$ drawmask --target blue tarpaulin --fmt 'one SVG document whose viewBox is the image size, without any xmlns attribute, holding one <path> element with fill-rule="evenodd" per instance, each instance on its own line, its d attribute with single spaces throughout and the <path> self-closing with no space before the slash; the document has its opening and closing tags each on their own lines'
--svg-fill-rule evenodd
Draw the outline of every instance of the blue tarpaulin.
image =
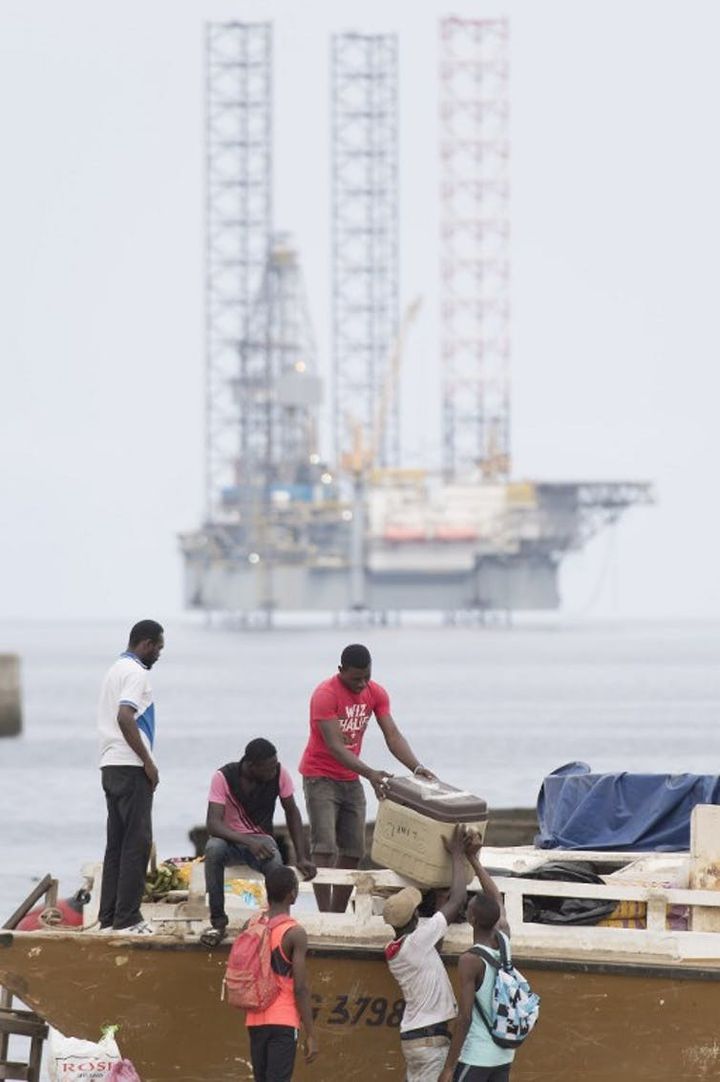
<svg viewBox="0 0 720 1082">
<path fill-rule="evenodd" d="M 720 804 L 720 777 L 713 775 L 681 774 L 677 775 L 617 773 L 596 775 L 586 763 L 570 763 L 558 769 L 544 779 L 538 798 L 537 809 L 540 832 L 535 839 L 536 846 L 547 849 L 634 851 L 681 851 L 690 849 L 690 812 L 696 804 Z"/>
</svg>

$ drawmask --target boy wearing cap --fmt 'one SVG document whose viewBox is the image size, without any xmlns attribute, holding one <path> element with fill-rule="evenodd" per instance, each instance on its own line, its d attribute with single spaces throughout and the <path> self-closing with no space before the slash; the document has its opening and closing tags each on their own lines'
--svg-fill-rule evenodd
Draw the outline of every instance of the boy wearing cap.
<svg viewBox="0 0 720 1082">
<path fill-rule="evenodd" d="M 384 920 L 394 928 L 395 938 L 384 950 L 390 971 L 399 984 L 405 1000 L 405 1008 L 400 1027 L 401 1045 L 406 1065 L 406 1082 L 436 1082 L 445 1064 L 451 1037 L 448 1022 L 457 1016 L 457 1006 L 451 984 L 436 945 L 443 939 L 449 925 L 460 913 L 466 899 L 465 850 L 474 843 L 462 827 L 456 827 L 449 844 L 443 839 L 452 859 L 452 882 L 447 900 L 432 917 L 420 921 L 417 910 L 423 898 L 419 890 L 408 886 L 386 900 L 383 911 Z"/>
</svg>

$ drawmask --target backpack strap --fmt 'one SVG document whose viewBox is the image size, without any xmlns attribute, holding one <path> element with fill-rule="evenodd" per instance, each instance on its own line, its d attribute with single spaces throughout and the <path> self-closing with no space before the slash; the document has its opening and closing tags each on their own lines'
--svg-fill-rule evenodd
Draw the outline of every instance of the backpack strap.
<svg viewBox="0 0 720 1082">
<path fill-rule="evenodd" d="M 500 957 L 499 962 L 494 956 L 490 948 L 479 945 L 473 945 L 468 952 L 481 957 L 497 971 L 503 970 L 509 973 L 513 971 L 512 955 L 509 939 L 506 934 L 497 929 L 496 936 Z M 474 1002 L 487 1028 L 491 1032 L 489 1023 L 481 1007 L 478 1002 L 477 993 Z"/>
<path fill-rule="evenodd" d="M 509 939 L 506 934 L 498 930 L 496 935 L 502 968 L 507 972 L 511 972 L 513 968 L 511 947 Z"/>
<path fill-rule="evenodd" d="M 500 957 L 499 962 L 494 956 L 489 948 L 475 944 L 467 951 L 481 957 L 487 961 L 497 970 L 502 968 L 509 973 L 513 968 L 512 955 L 509 939 L 503 932 L 497 930 L 496 935 Z"/>
<path fill-rule="evenodd" d="M 499 970 L 502 963 L 495 958 L 492 952 L 489 948 L 478 945 L 474 945 L 466 952 L 482 958 L 494 968 L 494 969 Z"/>
<path fill-rule="evenodd" d="M 280 914 L 272 918 L 267 919 L 268 926 L 271 930 L 285 923 L 292 925 L 294 925 L 298 923 L 295 918 L 287 914 Z"/>
<path fill-rule="evenodd" d="M 477 1012 L 491 1037 L 493 1036 L 493 1032 L 490 1023 L 476 997 L 474 999 L 474 1008 Z"/>
<path fill-rule="evenodd" d="M 268 936 L 271 936 L 273 931 L 277 928 L 281 928 L 281 934 L 278 942 L 278 946 L 283 957 L 289 962 L 282 949 L 282 945 L 285 932 L 298 925 L 298 920 L 287 914 L 281 914 L 267 921 Z"/>
<path fill-rule="evenodd" d="M 489 949 L 479 945 L 474 945 L 466 952 L 482 958 L 488 964 L 496 970 L 499 970 L 500 964 Z M 473 1006 L 484 1024 L 491 1037 L 492 1031 L 490 1023 L 478 999 L 479 988 L 476 988 L 475 994 L 473 998 Z"/>
<path fill-rule="evenodd" d="M 261 924 L 265 926 L 270 930 L 284 923 L 297 924 L 297 920 L 289 914 L 285 913 L 278 914 L 277 916 L 270 918 L 266 909 L 259 913 L 254 914 L 247 920 L 245 927 L 248 928 L 257 924 Z"/>
</svg>

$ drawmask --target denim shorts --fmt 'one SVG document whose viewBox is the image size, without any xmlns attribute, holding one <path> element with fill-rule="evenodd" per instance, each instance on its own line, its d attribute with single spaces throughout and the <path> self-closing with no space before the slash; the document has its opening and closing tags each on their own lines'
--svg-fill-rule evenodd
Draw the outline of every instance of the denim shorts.
<svg viewBox="0 0 720 1082">
<path fill-rule="evenodd" d="M 361 780 L 343 781 L 322 777 L 304 777 L 303 786 L 310 829 L 310 846 L 312 855 L 331 857 L 343 856 L 360 859 L 364 854 L 365 840 L 366 800 Z"/>
</svg>

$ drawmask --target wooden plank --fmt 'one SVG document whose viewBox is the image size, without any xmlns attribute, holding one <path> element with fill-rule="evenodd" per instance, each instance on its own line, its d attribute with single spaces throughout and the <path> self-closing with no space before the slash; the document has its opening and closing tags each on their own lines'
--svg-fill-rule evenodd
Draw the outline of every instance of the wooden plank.
<svg viewBox="0 0 720 1082">
<path fill-rule="evenodd" d="M 0 1064 L 0 1080 L 14 1080 L 14 1082 L 27 1082 L 31 1077 L 29 1065 L 16 1062 L 6 1062 Z"/>
<path fill-rule="evenodd" d="M 2 927 L 5 929 L 14 929 L 17 925 L 36 903 L 51 887 L 54 881 L 52 876 L 47 874 L 42 879 L 5 923 Z"/>
<path fill-rule="evenodd" d="M 7 1009 L 12 1008 L 13 995 L 6 987 L 0 987 L 0 1008 Z M 7 1058 L 9 1043 L 9 1035 L 4 1033 L 0 1032 L 0 1062 L 4 1062 Z"/>
<path fill-rule="evenodd" d="M 482 854 L 483 864 L 490 869 L 501 869 L 526 874 L 548 862 L 560 861 L 574 863 L 587 861 L 621 867 L 644 858 L 661 857 L 663 861 L 675 858 L 687 859 L 687 852 L 682 854 L 637 852 L 632 853 L 538 850 L 530 846 L 508 848 L 483 847 Z M 378 888 L 399 888 L 412 884 L 411 880 L 388 869 L 355 869 L 319 868 L 311 884 L 298 875 L 301 893 L 312 891 L 312 884 L 355 885 L 358 876 L 371 876 Z M 262 878 L 257 871 L 244 865 L 228 865 L 225 870 L 225 878 Z M 190 885 L 190 897 L 194 900 L 205 893 L 204 876 L 202 866 L 198 865 Z M 475 879 L 469 889 L 479 889 Z"/>
<path fill-rule="evenodd" d="M 514 894 L 557 897 L 590 898 L 613 900 L 655 901 L 661 897 L 665 900 L 666 904 L 681 905 L 706 905 L 714 908 L 720 906 L 720 891 L 716 894 L 702 890 L 694 890 L 682 888 L 662 888 L 630 884 L 593 884 L 498 877 L 493 879 L 501 892 L 507 895 Z M 474 889 L 475 880 L 468 889 Z"/>
<path fill-rule="evenodd" d="M 505 896 L 533 894 L 537 896 L 591 898 L 618 900 L 655 901 L 662 896 L 667 904 L 720 906 L 720 894 L 683 888 L 662 888 L 622 882 L 595 884 L 550 880 L 536 880 L 529 878 L 494 876 L 494 882 Z M 360 880 L 373 879 L 374 889 L 401 888 L 408 885 L 408 880 L 389 871 L 360 871 L 333 869 L 319 869 L 317 878 L 310 882 L 301 882 L 300 887 L 302 893 L 310 892 L 314 883 L 335 883 L 343 885 L 354 885 Z M 470 891 L 479 889 L 479 882 L 475 879 L 467 886 Z"/>
<path fill-rule="evenodd" d="M 43 1019 L 33 1012 L 27 1011 L 0 1011 L 0 1032 L 7 1034 L 33 1038 L 38 1037 L 44 1039 L 48 1033 L 48 1028 Z"/>
<path fill-rule="evenodd" d="M 621 852 L 539 850 L 529 846 L 510 848 L 496 848 L 482 847 L 482 861 L 485 868 L 498 870 L 502 868 L 509 871 L 526 873 L 546 863 L 559 861 L 572 863 L 589 862 L 610 865 L 624 866 L 646 858 L 659 858 L 664 861 L 689 858 L 687 853 Z M 368 874 L 373 876 L 378 884 L 403 886 L 409 883 L 408 879 L 388 869 L 365 869 L 360 871 L 325 868 L 319 868 L 315 882 L 350 883 L 357 874 Z"/>
<path fill-rule="evenodd" d="M 714 892 L 720 899 L 720 807 L 713 805 L 697 805 L 692 809 L 691 823 L 690 886 L 709 893 Z M 690 926 L 693 931 L 720 932 L 720 911 L 715 907 L 708 906 L 707 901 L 701 905 L 694 903 L 690 915 Z"/>
<path fill-rule="evenodd" d="M 646 905 L 646 926 L 648 931 L 661 933 L 665 931 L 667 920 L 667 896 L 661 891 L 653 890 L 648 893 Z"/>
</svg>

